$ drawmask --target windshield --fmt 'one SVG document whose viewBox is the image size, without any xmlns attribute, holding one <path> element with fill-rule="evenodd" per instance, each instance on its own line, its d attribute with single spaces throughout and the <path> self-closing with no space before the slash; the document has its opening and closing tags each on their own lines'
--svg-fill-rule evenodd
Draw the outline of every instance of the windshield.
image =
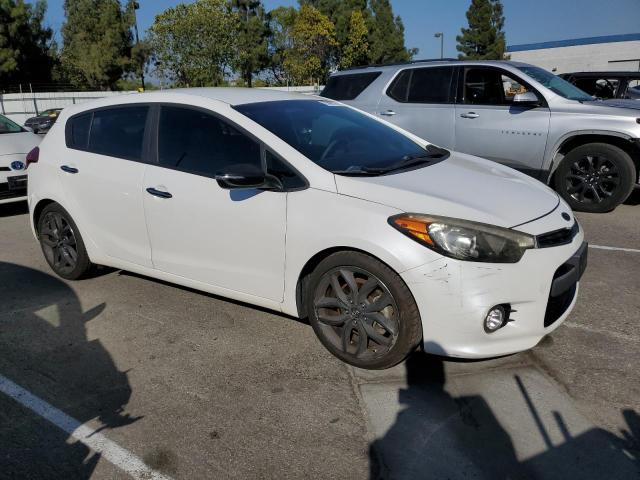
<svg viewBox="0 0 640 480">
<path fill-rule="evenodd" d="M 538 67 L 528 66 L 516 67 L 553 92 L 562 97 L 570 100 L 583 101 L 593 101 L 594 98 L 570 83 L 548 71 Z"/>
<path fill-rule="evenodd" d="M 0 115 L 0 134 L 26 132 L 23 128 L 16 123 L 6 117 Z"/>
<path fill-rule="evenodd" d="M 375 175 L 399 171 L 432 163 L 437 159 L 443 159 L 449 152 L 430 145 L 425 148 L 390 127 L 346 106 L 329 101 L 309 100 L 288 100 L 256 103 L 235 106 L 237 110 L 273 133 L 321 167 L 334 173 L 345 175 Z"/>
</svg>

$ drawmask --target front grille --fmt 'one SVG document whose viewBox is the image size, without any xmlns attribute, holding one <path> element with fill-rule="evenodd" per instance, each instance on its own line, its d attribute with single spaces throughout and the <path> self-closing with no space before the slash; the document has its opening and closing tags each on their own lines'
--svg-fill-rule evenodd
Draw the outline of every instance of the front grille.
<svg viewBox="0 0 640 480">
<path fill-rule="evenodd" d="M 8 167 L 0 167 L 0 171 L 10 171 L 12 170 Z"/>
<path fill-rule="evenodd" d="M 546 248 L 570 244 L 579 231 L 579 225 L 577 221 L 575 221 L 572 227 L 557 230 L 536 236 L 537 248 Z"/>
<path fill-rule="evenodd" d="M 13 189 L 9 191 L 8 183 L 0 183 L 0 200 L 3 200 L 13 198 L 22 197 L 27 195 L 27 188 Z"/>
</svg>

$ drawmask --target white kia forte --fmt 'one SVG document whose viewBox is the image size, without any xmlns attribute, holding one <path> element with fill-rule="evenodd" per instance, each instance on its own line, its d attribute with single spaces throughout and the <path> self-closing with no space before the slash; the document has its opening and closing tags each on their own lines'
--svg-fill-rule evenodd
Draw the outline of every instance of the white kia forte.
<svg viewBox="0 0 640 480">
<path fill-rule="evenodd" d="M 80 279 L 95 264 L 112 266 L 308 319 L 323 346 L 343 361 L 362 368 L 381 369 L 397 364 L 421 344 L 429 353 L 478 359 L 530 349 L 564 320 L 575 304 L 579 280 L 586 266 L 586 247 L 581 229 L 568 206 L 547 186 L 507 167 L 467 155 L 443 150 L 405 131 L 340 103 L 320 98 L 256 89 L 185 89 L 106 99 L 65 109 L 40 146 L 30 154 L 28 196 L 34 233 L 51 268 L 64 279 Z"/>
</svg>

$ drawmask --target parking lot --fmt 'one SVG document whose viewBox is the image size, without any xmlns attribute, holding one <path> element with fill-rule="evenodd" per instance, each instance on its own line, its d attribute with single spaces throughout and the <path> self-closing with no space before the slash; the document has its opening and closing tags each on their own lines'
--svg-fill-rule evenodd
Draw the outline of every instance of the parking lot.
<svg viewBox="0 0 640 480">
<path fill-rule="evenodd" d="M 102 270 L 96 278 L 68 283 L 52 275 L 29 228 L 25 203 L 0 206 L 0 478 L 338 478 L 342 479 L 411 478 L 546 478 L 620 479 L 640 477 L 640 188 L 626 203 L 608 215 L 577 214 L 592 246 L 577 305 L 565 324 L 531 351 L 495 360 L 464 362 L 417 354 L 395 369 L 375 373 L 351 368 L 331 356 L 317 341 L 310 327 L 300 320 L 122 271 Z"/>
</svg>

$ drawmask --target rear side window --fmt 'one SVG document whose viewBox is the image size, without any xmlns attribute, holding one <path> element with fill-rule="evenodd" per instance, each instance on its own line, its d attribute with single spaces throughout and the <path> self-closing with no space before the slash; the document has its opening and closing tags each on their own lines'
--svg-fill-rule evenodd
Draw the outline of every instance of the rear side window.
<svg viewBox="0 0 640 480">
<path fill-rule="evenodd" d="M 407 103 L 451 103 L 451 90 L 453 74 L 453 68 L 449 67 L 431 67 L 429 68 L 418 68 L 405 70 L 399 74 L 390 86 L 387 92 L 389 96 L 397 101 Z"/>
<path fill-rule="evenodd" d="M 92 113 L 76 116 L 70 119 L 67 123 L 67 146 L 70 148 L 80 149 L 84 150 L 87 149 L 89 138 L 89 134 L 92 116 Z"/>
<path fill-rule="evenodd" d="M 89 138 L 88 151 L 104 155 L 133 160 L 141 160 L 146 120 L 149 107 L 145 106 L 128 106 L 94 111 Z"/>
<path fill-rule="evenodd" d="M 161 110 L 158 135 L 158 162 L 162 166 L 200 175 L 213 177 L 217 173 L 234 164 L 253 164 L 261 168 L 262 164 L 259 144 L 229 124 L 215 116 L 199 110 L 167 106 L 163 106 Z"/>
<path fill-rule="evenodd" d="M 353 100 L 363 92 L 374 80 L 380 76 L 381 72 L 368 72 L 366 73 L 341 75 L 330 77 L 326 85 L 321 94 L 324 97 L 336 100 Z"/>
</svg>

